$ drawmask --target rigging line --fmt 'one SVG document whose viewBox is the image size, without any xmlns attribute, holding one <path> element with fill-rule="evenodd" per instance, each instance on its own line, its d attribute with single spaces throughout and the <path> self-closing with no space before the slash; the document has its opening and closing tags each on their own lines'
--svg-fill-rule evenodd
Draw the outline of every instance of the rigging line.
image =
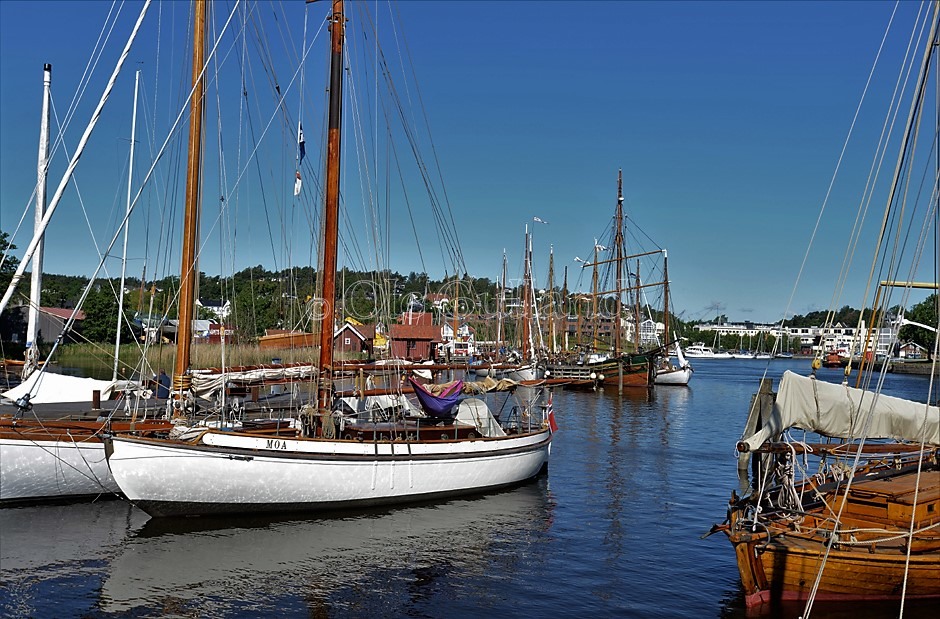
<svg viewBox="0 0 940 619">
<path fill-rule="evenodd" d="M 365 106 L 359 103 L 359 94 L 355 80 L 349 80 L 352 113 L 353 119 L 352 124 L 356 147 L 355 151 L 360 172 L 360 191 L 364 198 L 363 204 L 364 216 L 367 222 L 371 218 L 373 224 L 370 228 L 373 253 L 373 258 L 377 267 L 382 264 L 381 245 L 381 233 L 383 228 L 387 230 L 391 223 L 387 217 L 384 225 L 378 214 L 376 197 L 372 179 L 378 177 L 377 170 L 373 176 L 367 155 L 368 149 L 367 135 L 364 129 L 360 111 Z M 357 252 L 364 268 L 366 264 L 365 259 L 361 252 Z M 377 134 L 372 134 L 372 144 L 377 146 Z M 352 62 L 351 54 L 347 54 L 347 61 L 351 66 Z"/>
<path fill-rule="evenodd" d="M 938 20 L 940 22 L 940 5 L 934 8 L 934 16 L 928 41 L 932 42 L 925 50 L 917 85 L 915 89 L 907 124 L 890 189 L 887 203 L 878 238 L 878 246 L 884 248 L 884 252 L 881 258 L 882 264 L 886 258 L 888 249 L 886 241 L 890 219 L 897 216 L 898 209 L 902 209 L 910 182 L 910 174 L 908 173 L 903 195 L 898 197 L 898 186 L 902 170 L 910 168 L 909 157 L 913 156 L 913 152 L 920 131 L 914 117 L 920 117 L 923 113 L 923 106 L 927 79 L 930 68 L 930 62 L 937 37 Z M 873 284 L 874 275 L 879 261 L 878 255 L 883 252 L 877 252 L 873 259 L 869 274 L 869 279 L 865 292 L 866 299 Z M 892 209 L 892 204 L 900 200 L 901 206 Z M 892 292 L 890 289 L 884 297 L 889 298 Z"/>
<path fill-rule="evenodd" d="M 907 226 L 902 226 L 903 220 L 903 213 L 899 213 L 896 217 L 898 226 L 893 247 L 892 255 L 889 266 L 882 268 L 882 272 L 888 274 L 884 279 L 899 281 L 904 279 L 900 277 L 901 259 L 905 248 L 909 247 L 913 225 L 921 195 L 920 190 L 913 201 L 914 205 L 911 209 L 910 221 Z M 920 229 L 920 234 L 916 241 L 907 274 L 906 281 L 914 281 L 917 268 L 923 255 L 925 236 L 928 230 L 928 225 L 934 206 L 926 210 L 926 218 Z M 922 189 L 926 183 L 928 169 L 934 164 L 929 160 L 935 155 L 934 148 L 940 135 L 940 125 L 938 125 L 931 140 L 931 146 L 924 171 L 918 186 Z M 902 292 L 901 307 L 907 307 L 910 300 L 911 288 L 906 286 Z M 891 306 L 890 300 L 894 289 L 889 289 L 882 304 L 882 312 L 886 313 Z M 932 189 L 929 204 L 935 205 L 937 178 L 939 172 L 935 170 Z M 903 203 L 908 203 L 906 188 Z M 908 172 L 908 183 L 909 185 L 912 170 Z M 902 238 L 901 233 L 906 230 Z M 903 212 L 904 208 L 899 209 Z"/>
<path fill-rule="evenodd" d="M 289 132 L 293 125 L 286 103 L 286 93 L 281 97 L 281 86 L 276 69 L 272 51 L 264 34 L 264 29 L 258 15 L 252 15 L 252 29 L 255 39 L 261 66 L 279 100 L 277 100 L 277 109 L 283 116 L 284 121 L 282 127 L 286 126 Z M 282 251 L 281 262 L 289 267 L 292 263 L 293 235 L 289 233 L 291 227 L 288 221 L 292 216 L 292 212 L 285 213 L 285 209 L 278 199 L 277 219 L 280 225 L 279 232 L 281 240 L 280 247 Z M 281 293 L 284 294 L 283 283 L 279 278 L 278 284 Z M 276 182 L 272 167 L 268 169 L 272 177 L 272 182 Z M 262 141 L 267 133 L 267 126 L 261 136 Z M 282 163 L 284 159 L 284 151 L 281 151 Z M 277 24 L 276 13 L 274 19 Z M 272 240 L 272 251 L 274 249 Z"/>
<path fill-rule="evenodd" d="M 220 283 L 219 287 L 220 295 L 220 305 L 225 300 L 222 291 L 221 279 L 225 272 L 225 253 L 226 227 L 224 223 L 228 214 L 227 203 L 220 197 L 219 212 L 215 223 L 219 225 L 219 257 Z M 218 157 L 219 155 L 218 182 L 220 187 L 224 187 L 226 183 L 226 175 L 225 154 L 222 130 L 222 115 L 220 111 L 216 116 Z M 226 372 L 227 364 L 227 343 L 224 334 L 225 330 L 223 318 L 219 317 L 221 325 L 219 330 L 220 334 L 220 361 L 222 372 Z M 222 106 L 220 92 L 219 61 L 217 57 L 212 60 L 214 75 L 214 86 L 217 110 L 221 110 Z M 221 404 L 224 410 L 227 394 L 223 388 L 220 392 Z M 216 25 L 215 11 L 210 13 L 211 25 L 213 33 Z M 201 249 L 197 253 L 197 260 L 201 253 Z M 208 232 L 211 236 L 212 229 Z"/>
<path fill-rule="evenodd" d="M 875 186 L 880 175 L 889 146 L 890 136 L 894 134 L 894 130 L 903 100 L 903 94 L 910 80 L 914 67 L 915 44 L 923 34 L 923 29 L 927 22 L 921 20 L 920 9 L 912 30 L 901 66 L 908 67 L 906 71 L 899 72 L 879 139 L 866 182 L 862 200 L 849 237 L 849 241 L 837 281 L 839 285 L 834 289 L 825 324 L 831 324 L 848 280 L 848 276 L 874 194 Z M 919 35 L 916 23 L 921 23 Z M 861 328 L 861 321 L 856 327 Z M 859 315 L 860 322 L 863 316 Z"/>
<path fill-rule="evenodd" d="M 458 249 L 458 255 L 459 265 L 464 273 L 467 271 L 466 265 L 460 248 L 459 239 L 456 238 L 456 232 L 457 228 L 453 216 L 453 210 L 450 203 L 445 184 L 442 170 L 433 137 L 430 131 L 430 124 L 417 77 L 414 70 L 414 64 L 410 50 L 406 40 L 404 40 L 404 45 L 405 53 L 412 69 L 411 73 L 415 83 L 415 90 L 428 138 L 433 158 L 440 182 L 442 191 L 449 216 L 450 224 L 455 232 L 455 245 Z M 392 21 L 393 28 L 393 32 L 396 32 L 396 43 L 398 40 L 397 33 L 394 29 L 394 21 Z"/>
<path fill-rule="evenodd" d="M 902 226 L 904 217 L 903 216 L 904 207 L 908 202 L 907 196 L 912 178 L 913 169 L 908 170 L 908 179 L 902 207 L 896 217 L 898 228 L 895 238 L 894 254 L 892 258 L 892 264 L 899 264 L 902 256 L 898 254 L 899 250 L 903 256 L 903 248 L 908 247 L 912 225 Z M 913 201 L 913 207 L 911 208 L 910 223 L 913 223 L 927 177 L 928 169 L 933 165 L 930 160 L 935 154 L 935 149 L 940 131 L 940 123 L 934 129 L 934 134 L 931 138 L 930 148 L 921 181 L 918 185 L 919 189 Z M 915 249 L 915 254 L 912 261 L 912 271 L 919 260 L 920 252 Z M 933 188 L 937 187 L 937 172 L 935 169 L 933 179 Z M 899 235 L 906 227 L 907 231 L 902 240 Z M 935 196 L 932 188 L 931 205 Z M 908 280 L 913 281 L 913 271 Z M 899 267 L 889 269 L 895 272 Z M 925 232 L 922 225 L 921 234 Z M 890 279 L 898 279 L 896 276 Z M 918 241 L 917 247 L 921 246 Z M 908 295 L 911 290 L 907 289 Z"/>
<path fill-rule="evenodd" d="M 914 68 L 915 43 L 923 36 L 923 30 L 926 26 L 926 21 L 921 22 L 921 16 L 919 12 L 910 36 L 902 65 L 907 67 L 907 71 L 902 71 L 897 79 L 889 108 L 868 176 L 862 201 L 850 234 L 850 238 L 838 279 L 839 285 L 834 289 L 825 322 L 831 324 L 848 280 L 848 274 L 860 240 L 863 226 L 874 195 L 875 185 L 880 174 L 889 144 L 889 139 L 892 134 L 900 112 L 903 95 Z M 861 333 L 864 312 L 861 312 L 856 327 L 856 335 Z M 870 288 L 867 288 L 863 298 L 867 298 Z M 921 23 L 919 35 L 916 24 Z M 876 251 L 873 255 L 877 258 L 880 252 Z M 867 283 L 870 287 L 871 280 Z"/>
<path fill-rule="evenodd" d="M 66 111 L 65 119 L 63 124 L 66 128 L 70 126 L 71 121 L 77 111 L 78 105 L 82 99 L 89 85 L 98 63 L 110 38 L 125 2 L 121 2 L 116 14 L 113 13 L 117 4 L 116 0 L 112 3 L 93 48 L 70 104 Z"/>
<path fill-rule="evenodd" d="M 288 84 L 283 93 L 279 93 L 277 99 L 277 110 L 270 116 L 261 133 L 260 140 L 256 140 L 254 147 L 247 157 L 248 161 L 255 160 L 255 156 L 260 147 L 260 141 L 263 140 L 284 104 L 284 99 L 286 95 L 291 89 L 300 71 L 299 67 L 294 72 Z M 224 196 L 226 201 L 230 199 L 233 190 L 239 186 L 241 180 L 248 168 L 248 163 L 242 168 L 235 180 L 233 187 Z M 301 61 L 302 66 L 311 48 L 307 48 Z"/>
<path fill-rule="evenodd" d="M 910 154 L 918 133 L 914 126 L 915 118 L 918 114 L 922 114 L 927 79 L 930 68 L 930 62 L 937 36 L 938 24 L 940 17 L 940 6 L 935 8 L 927 45 L 925 49 L 917 84 L 914 91 L 906 128 L 890 188 L 888 201 L 878 237 L 877 247 L 883 247 L 885 242 L 885 236 L 888 230 L 889 218 L 895 209 L 890 208 L 892 204 L 897 198 L 897 190 L 902 168 L 907 162 L 906 153 Z M 871 290 L 880 252 L 878 250 L 873 258 L 869 273 L 869 280 L 865 292 L 866 299 Z"/>
<path fill-rule="evenodd" d="M 150 4 L 150 0 L 146 0 L 134 28 L 127 41 L 102 95 L 80 140 L 76 152 L 76 157 L 70 162 L 48 207 L 40 225 L 39 235 L 34 237 L 27 249 L 20 264 L 14 274 L 0 303 L 0 313 L 2 313 L 20 280 L 21 280 L 27 264 L 31 259 L 41 237 L 59 203 L 67 185 L 68 181 L 78 164 L 79 158 L 95 127 L 105 104 L 108 99 L 125 60 L 136 37 Z"/>
<path fill-rule="evenodd" d="M 467 272 L 456 236 L 456 226 L 451 213 L 449 226 L 440 203 L 437 197 L 426 166 L 420 154 L 417 136 L 411 127 L 417 123 L 409 123 L 401 100 L 391 79 L 391 70 L 380 47 L 377 47 L 390 94 L 402 123 L 402 130 L 408 141 L 426 189 L 432 208 L 432 212 L 438 225 L 437 230 L 438 239 L 442 249 L 448 245 L 451 249 L 451 256 L 454 260 L 452 265 L 455 271 Z M 407 96 L 407 80 L 405 86 Z"/>
<path fill-rule="evenodd" d="M 229 202 L 233 191 L 238 188 L 252 161 L 258 174 L 259 181 L 263 177 L 259 161 L 255 156 L 266 134 L 277 115 L 276 111 L 265 126 L 260 138 L 256 137 L 251 115 L 248 115 L 248 125 L 255 147 L 247 157 L 243 167 L 240 158 L 238 165 L 239 172 L 234 185 L 224 197 L 225 202 Z M 306 56 L 311 50 L 319 35 L 326 20 L 324 20 L 314 39 L 305 51 L 298 68 L 294 73 L 286 90 L 282 94 L 275 80 L 270 80 L 273 87 L 278 96 L 278 110 L 285 112 L 287 124 L 291 127 L 289 118 L 284 107 L 284 99 L 295 81 L 300 70 L 305 64 Z M 275 271 L 280 270 L 277 264 L 278 260 L 265 194 L 262 192 L 261 198 L 264 203 L 265 218 L 268 230 L 268 237 L 275 263 Z M 243 57 L 241 61 L 242 74 L 251 67 L 244 60 L 244 50 L 248 46 L 243 44 Z M 243 83 L 242 95 L 247 106 L 248 92 Z M 270 73 L 265 66 L 265 73 L 270 77 Z"/>
<path fill-rule="evenodd" d="M 861 96 L 837 161 L 836 168 L 833 173 L 809 241 L 795 281 L 786 305 L 784 316 L 789 315 L 798 286 L 809 259 L 810 252 L 821 223 L 823 215 L 834 187 L 836 178 L 840 169 L 863 104 L 872 81 L 873 76 L 884 48 L 885 43 L 899 5 L 901 0 L 897 0 L 887 25 Z"/>
<path fill-rule="evenodd" d="M 92 122 L 83 136 L 76 151 L 77 155 L 81 153 L 111 91 L 122 66 L 127 57 L 151 2 L 147 0 L 142 8 L 135 26 L 116 65 L 112 75 L 92 118 Z M 43 219 L 44 226 L 51 217 L 64 190 L 65 183 L 78 163 L 76 158 L 71 163 Z M 154 161 L 133 201 L 127 210 L 122 222 L 121 227 L 126 224 L 136 204 L 159 159 L 159 152 L 158 158 Z M 65 334 L 71 330 L 77 315 L 77 309 L 72 313 L 57 337 L 48 356 L 52 356 L 63 340 Z M 77 308 L 82 306 L 105 263 L 102 257 L 77 303 Z M 21 265 L 10 284 L 6 294 L 0 304 L 0 312 L 5 307 L 26 266 Z M 163 152 L 183 114 L 182 109 L 160 152 Z M 120 234 L 119 226 L 105 252 L 109 253 Z M 35 238 L 27 252 L 30 256 L 35 247 Z M 38 371 L 45 372 L 45 365 Z M 216 50 L 213 48 L 210 60 Z"/>
<path fill-rule="evenodd" d="M 111 15 L 117 2 L 113 1 L 93 49 L 72 99 L 66 111 L 65 119 L 60 124 L 54 103 L 50 97 L 50 105 L 56 120 L 58 131 L 47 160 L 44 175 L 48 173 L 49 165 L 60 145 L 64 146 L 64 136 L 83 96 L 106 45 L 115 26 L 120 13 L 120 8 L 111 22 Z M 35 197 L 37 189 L 35 185 L 23 211 L 21 217 L 10 238 L 11 243 L 15 239 Z M 9 248 L 0 261 L 0 267 L 6 260 L 6 255 L 10 252 Z M 106 29 L 108 36 L 104 35 Z"/>
</svg>

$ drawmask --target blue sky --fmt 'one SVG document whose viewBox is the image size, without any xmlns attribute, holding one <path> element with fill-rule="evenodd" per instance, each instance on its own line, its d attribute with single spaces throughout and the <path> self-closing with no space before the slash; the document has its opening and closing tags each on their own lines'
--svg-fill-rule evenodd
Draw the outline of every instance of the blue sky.
<svg viewBox="0 0 940 619">
<path fill-rule="evenodd" d="M 400 13 L 469 273 L 493 279 L 499 274 L 504 248 L 518 265 L 524 226 L 536 216 L 551 223 L 535 228 L 536 273 L 545 279 L 549 245 L 554 247 L 557 271 L 567 264 L 570 282 L 577 282 L 575 255 L 585 256 L 607 227 L 615 205 L 617 170 L 623 168 L 627 215 L 669 253 L 673 304 L 686 320 L 711 318 L 719 308 L 733 320 L 776 321 L 784 312 L 855 110 L 895 4 L 886 2 L 402 2 L 394 9 Z M 68 107 L 110 2 L 3 2 L 0 12 L 0 229 L 12 233 L 34 187 L 42 63 L 53 63 L 53 96 L 60 115 Z M 899 5 L 880 72 L 867 97 L 872 110 L 861 115 L 807 267 L 789 312 L 799 314 L 828 307 L 855 215 L 902 51 L 920 5 L 912 2 Z M 142 42 L 133 52 L 78 174 L 81 195 L 100 240 L 111 235 L 117 212 L 123 210 L 125 165 L 134 67 L 142 67 L 144 83 L 154 83 L 155 43 Z M 258 203 L 240 204 L 239 251 L 228 257 L 208 251 L 202 269 L 213 274 L 262 263 L 268 269 L 306 261 L 301 211 L 275 222 L 245 214 Z M 68 191 L 50 230 L 44 271 L 68 274 L 90 274 L 97 262 L 75 191 Z M 131 242 L 131 273 L 140 274 L 146 246 L 150 272 L 173 272 L 179 261 L 177 249 L 155 250 L 179 214 L 154 195 L 139 217 L 148 222 Z M 388 267 L 405 273 L 425 268 L 440 278 L 442 260 L 429 251 L 418 261 L 412 240 L 402 237 L 391 244 Z M 108 74 L 140 5 L 127 4 L 98 72 Z M 104 82 L 92 86 L 67 135 L 73 149 Z M 848 286 L 835 305 L 862 306 L 862 286 Z M 186 10 L 182 2 L 163 6 L 164 30 Z M 319 156 L 319 132 L 305 129 L 309 163 Z M 203 223 L 203 233 L 221 245 L 220 225 L 210 215 Z M 165 66 L 183 45 L 176 39 L 160 48 Z M 53 164 L 51 194 L 65 165 L 62 157 Z M 307 9 L 312 29 L 322 16 L 322 4 Z M 292 36 L 302 36 L 303 7 L 298 7 Z M 21 251 L 29 243 L 26 228 L 15 237 Z M 155 9 L 150 10 L 147 35 L 156 32 Z M 166 68 L 163 82 L 186 80 Z M 292 152 L 279 155 L 289 177 Z M 315 106 L 304 114 L 305 127 L 319 114 Z M 318 47 L 310 66 L 324 66 Z M 297 112 L 297 97 L 284 99 Z M 358 165 L 347 161 L 347 175 Z"/>
</svg>

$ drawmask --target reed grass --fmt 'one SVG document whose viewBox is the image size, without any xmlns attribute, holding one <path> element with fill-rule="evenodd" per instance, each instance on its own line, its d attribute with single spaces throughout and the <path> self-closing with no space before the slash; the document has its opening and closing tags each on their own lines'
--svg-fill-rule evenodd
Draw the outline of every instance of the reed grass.
<svg viewBox="0 0 940 619">
<path fill-rule="evenodd" d="M 316 362 L 316 348 L 272 350 L 268 349 L 262 350 L 255 344 L 225 345 L 225 367 L 271 364 L 277 359 L 282 363 Z M 114 348 L 102 344 L 84 343 L 63 345 L 56 355 L 58 364 L 82 369 L 90 375 L 110 374 L 114 363 Z M 172 345 L 158 345 L 147 350 L 144 373 L 157 373 L 162 368 L 170 375 L 175 364 L 176 347 Z M 196 344 L 191 349 L 191 368 L 222 367 L 222 344 Z M 125 344 L 120 346 L 119 359 L 119 375 L 126 377 L 133 375 L 141 366 L 142 349 L 137 344 Z"/>
</svg>

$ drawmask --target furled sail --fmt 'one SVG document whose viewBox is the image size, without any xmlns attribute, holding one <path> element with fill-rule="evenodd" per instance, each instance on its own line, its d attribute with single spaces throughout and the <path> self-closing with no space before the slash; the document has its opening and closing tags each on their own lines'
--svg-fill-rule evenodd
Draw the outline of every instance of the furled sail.
<svg viewBox="0 0 940 619">
<path fill-rule="evenodd" d="M 793 427 L 815 432 L 832 438 L 855 439 L 863 437 L 902 440 L 940 446 L 940 408 L 899 398 L 802 376 L 786 370 L 781 380 L 776 401 L 770 416 L 761 430 L 743 440 L 750 450 L 757 449 L 766 441 Z"/>
</svg>

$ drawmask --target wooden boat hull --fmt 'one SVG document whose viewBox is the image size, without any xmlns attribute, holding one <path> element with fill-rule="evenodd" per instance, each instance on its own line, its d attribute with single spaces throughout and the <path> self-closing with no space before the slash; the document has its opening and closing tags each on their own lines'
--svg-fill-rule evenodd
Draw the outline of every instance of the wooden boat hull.
<svg viewBox="0 0 940 619">
<path fill-rule="evenodd" d="M 55 421 L 0 419 L 0 505 L 77 500 L 106 495 L 118 495 L 119 489 L 108 467 L 102 434 L 107 426 L 105 422 L 89 421 Z M 114 428 L 123 431 L 169 428 L 169 423 L 148 421 L 139 423 L 119 422 L 114 424 Z"/>
<path fill-rule="evenodd" d="M 259 338 L 259 348 L 263 350 L 271 350 L 301 348 L 308 348 L 319 345 L 319 340 L 317 334 L 302 332 L 292 332 L 277 333 L 263 336 Z"/>
<path fill-rule="evenodd" d="M 531 433 L 489 439 L 398 441 L 363 441 L 265 437 L 210 430 L 195 442 L 114 437 L 109 463 L 115 480 L 128 498 L 152 516 L 171 516 L 239 513 L 313 511 L 412 502 L 479 492 L 513 485 L 536 476 L 547 462 L 552 433 L 547 428 Z"/>
<path fill-rule="evenodd" d="M 649 387 L 653 384 L 652 377 L 653 372 L 651 364 L 645 357 L 635 357 L 631 360 L 619 361 L 615 359 L 591 364 L 552 364 L 547 367 L 546 376 L 556 379 L 566 379 L 582 381 L 591 380 L 597 385 L 612 386 L 618 386 L 622 383 L 623 387 Z"/>
<path fill-rule="evenodd" d="M 808 599 L 814 585 L 822 560 L 821 544 L 797 539 L 787 539 L 766 544 L 766 536 L 754 536 L 762 538 L 736 542 L 732 536 L 738 565 L 745 591 L 745 601 L 748 608 L 781 601 Z M 850 549 L 832 549 L 826 561 L 815 598 L 819 600 L 883 600 L 900 599 L 905 576 L 905 554 L 900 547 L 891 552 L 872 551 L 867 546 Z M 905 598 L 940 598 L 940 563 L 937 552 L 922 554 L 912 554 L 908 570 Z"/>
<path fill-rule="evenodd" d="M 856 477 L 846 497 L 844 485 L 818 486 L 812 483 L 803 488 L 807 494 L 822 492 L 828 505 L 841 513 L 840 537 L 825 554 L 833 522 L 829 512 L 822 505 L 810 507 L 788 518 L 770 515 L 755 529 L 744 515 L 749 498 L 733 503 L 729 515 L 730 524 L 722 527 L 733 544 L 748 607 L 781 601 L 808 599 L 819 577 L 815 600 L 893 600 L 902 598 L 940 598 L 940 536 L 935 528 L 940 519 L 940 473 L 935 465 L 928 464 L 921 472 L 912 466 L 902 469 L 884 468 Z M 912 522 L 915 533 L 908 560 L 908 532 Z"/>
</svg>

